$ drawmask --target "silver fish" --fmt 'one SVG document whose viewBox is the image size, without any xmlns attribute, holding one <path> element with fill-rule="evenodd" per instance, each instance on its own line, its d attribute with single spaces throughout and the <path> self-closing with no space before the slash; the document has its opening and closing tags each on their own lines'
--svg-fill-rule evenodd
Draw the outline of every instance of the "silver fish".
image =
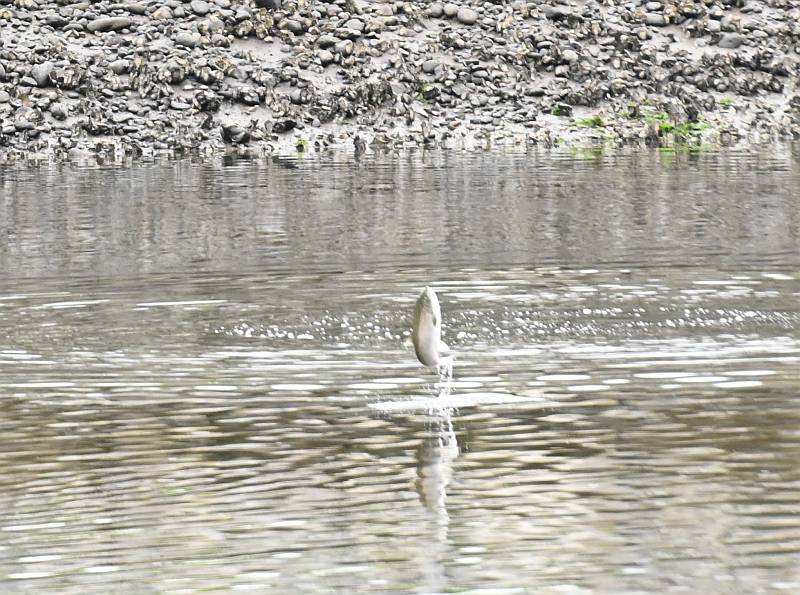
<svg viewBox="0 0 800 595">
<path fill-rule="evenodd" d="M 441 311 L 437 295 L 434 290 L 426 286 L 416 302 L 411 337 L 415 352 L 420 362 L 427 367 L 434 368 L 440 371 L 442 367 L 450 365 L 450 348 L 441 341 Z"/>
</svg>

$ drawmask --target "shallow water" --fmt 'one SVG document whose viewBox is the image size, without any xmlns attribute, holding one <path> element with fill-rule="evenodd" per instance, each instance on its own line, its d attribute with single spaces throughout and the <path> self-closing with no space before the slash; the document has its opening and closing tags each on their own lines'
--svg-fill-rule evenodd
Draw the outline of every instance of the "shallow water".
<svg viewBox="0 0 800 595">
<path fill-rule="evenodd" d="M 0 174 L 0 454 L 0 588 L 5 592 L 77 593 L 230 591 L 325 593 L 612 593 L 635 592 L 794 593 L 800 591 L 800 170 L 794 151 L 763 153 L 607 155 L 421 154 L 286 160 L 155 163 L 131 167 L 5 168 Z M 415 296 L 426 283 L 435 286 L 442 304 L 446 340 L 457 352 L 454 382 L 440 387 L 404 343 Z"/>
</svg>

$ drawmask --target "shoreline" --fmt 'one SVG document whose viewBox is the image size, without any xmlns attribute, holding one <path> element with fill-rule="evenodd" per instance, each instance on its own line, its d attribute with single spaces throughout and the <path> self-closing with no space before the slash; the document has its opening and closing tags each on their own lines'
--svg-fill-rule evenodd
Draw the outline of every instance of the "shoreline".
<svg viewBox="0 0 800 595">
<path fill-rule="evenodd" d="M 204 0 L 134 3 L 4 0 L 0 4 L 0 160 L 64 160 L 92 154 L 121 159 L 160 154 L 212 156 L 229 152 L 284 155 L 350 147 L 356 151 L 426 147 L 482 150 L 488 147 L 687 147 L 697 149 L 766 144 L 800 138 L 800 0 L 788 0 L 779 8 L 763 4 L 646 1 L 614 7 L 591 0 L 565 4 L 465 2 L 455 4 L 337 0 L 326 2 L 259 0 L 279 9 L 255 7 L 250 1 Z"/>
</svg>

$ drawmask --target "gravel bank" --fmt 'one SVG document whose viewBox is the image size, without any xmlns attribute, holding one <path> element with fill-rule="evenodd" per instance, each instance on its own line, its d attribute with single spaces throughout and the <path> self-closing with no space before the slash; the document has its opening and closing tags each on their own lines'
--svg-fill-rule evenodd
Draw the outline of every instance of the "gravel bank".
<svg viewBox="0 0 800 595">
<path fill-rule="evenodd" d="M 506 143 L 542 145 L 648 145 L 753 143 L 800 136 L 800 0 L 662 0 L 536 2 L 463 0 L 458 3 L 346 0 L 142 0 L 135 2 L 48 0 L 0 0 L 0 153 L 6 158 L 34 155 L 56 159 L 86 152 L 138 156 L 160 151 L 212 153 L 236 147 L 254 151 L 307 151 L 349 143 L 359 150 L 388 145 L 480 146 Z"/>
</svg>

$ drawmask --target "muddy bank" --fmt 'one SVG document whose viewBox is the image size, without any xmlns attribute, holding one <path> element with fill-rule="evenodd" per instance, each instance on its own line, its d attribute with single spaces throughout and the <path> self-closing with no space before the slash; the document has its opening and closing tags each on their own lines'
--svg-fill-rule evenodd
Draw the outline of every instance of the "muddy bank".
<svg viewBox="0 0 800 595">
<path fill-rule="evenodd" d="M 86 152 L 136 156 L 155 152 L 212 153 L 236 147 L 257 151 L 307 151 L 346 144 L 359 150 L 382 146 L 423 145 L 465 147 L 507 143 L 545 146 L 715 144 L 755 143 L 800 136 L 800 0 L 634 1 L 619 5 L 612 2 L 494 2 L 467 0 L 455 3 L 365 1 L 218 0 L 111 2 L 28 0 L 0 0 L 0 152 L 7 157 L 34 155 L 59 158 Z"/>
</svg>

